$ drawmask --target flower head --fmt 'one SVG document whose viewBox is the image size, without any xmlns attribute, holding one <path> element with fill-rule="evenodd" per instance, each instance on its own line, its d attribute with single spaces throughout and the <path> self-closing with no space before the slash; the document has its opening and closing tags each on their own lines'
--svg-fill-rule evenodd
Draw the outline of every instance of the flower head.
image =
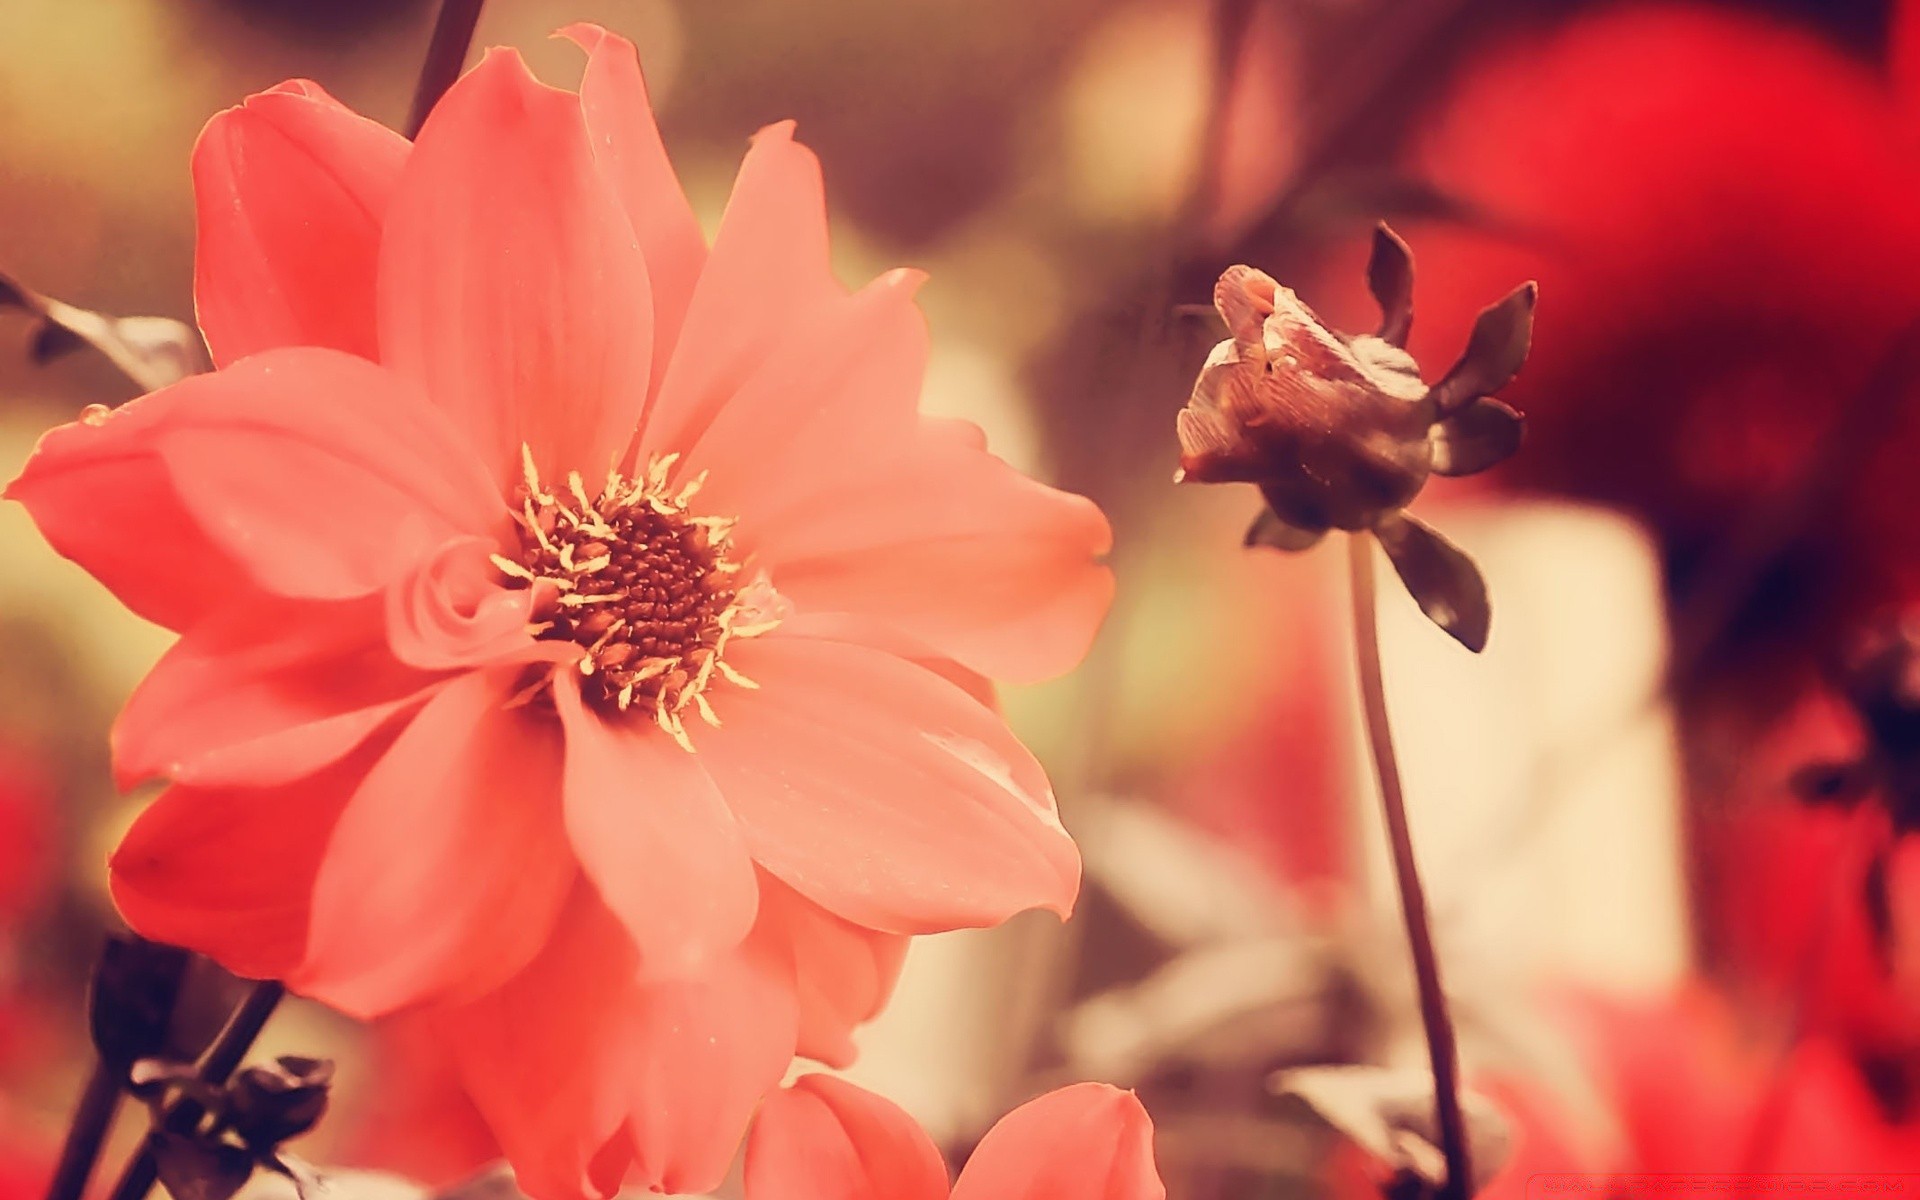
<svg viewBox="0 0 1920 1200">
<path fill-rule="evenodd" d="M 1536 285 L 1526 283 L 1480 314 L 1464 354 L 1437 383 L 1428 386 L 1404 346 L 1412 321 L 1412 257 L 1404 243 L 1383 223 L 1376 232 L 1367 281 L 1384 314 L 1374 335 L 1343 335 L 1331 329 L 1289 289 L 1244 264 L 1228 268 L 1215 288 L 1214 302 L 1231 336 L 1213 349 L 1176 424 L 1183 455 L 1176 481 L 1254 483 L 1267 501 L 1246 542 L 1290 551 L 1311 548 L 1331 529 L 1375 533 L 1423 609 L 1440 625 L 1476 652 L 1484 645 L 1488 617 L 1484 589 L 1470 560 L 1404 511 L 1432 474 L 1459 476 L 1485 470 L 1518 450 L 1523 428 L 1520 415 L 1492 397 L 1516 376 L 1530 344 Z"/>
<path fill-rule="evenodd" d="M 514 52 L 494 51 L 450 90 L 412 145 L 303 82 L 283 84 L 212 120 L 195 151 L 198 312 L 218 369 L 50 432 L 9 489 L 54 545 L 180 639 L 131 699 L 113 734 L 120 778 L 172 784 L 135 824 L 111 861 L 115 901 L 137 929 L 364 1016 L 399 1013 L 448 1046 L 463 1085 L 535 1197 L 610 1193 L 629 1172 L 651 1186 L 700 1191 L 723 1174 L 753 1104 L 799 1053 L 843 1063 L 849 1030 L 885 1001 L 908 934 L 995 923 L 1026 907 L 1070 908 L 1079 868 L 1042 770 L 993 710 L 988 677 L 1038 680 L 1078 660 L 1108 602 L 1107 524 L 1090 502 L 1032 483 L 986 452 L 978 430 L 916 413 L 928 341 L 907 270 L 848 294 L 830 275 L 818 163 L 781 124 L 755 137 L 712 246 L 702 236 L 662 149 L 631 45 L 594 27 L 572 28 L 589 61 L 578 96 L 537 84 Z"/>
<path fill-rule="evenodd" d="M 839 1079 L 813 1074 L 766 1098 L 747 1146 L 745 1200 L 948 1200 L 948 1174 L 937 1147 L 915 1121 L 891 1102 Z M 1164 1200 L 1166 1192 L 1154 1163 L 1151 1119 L 1133 1094 L 1099 1083 L 1082 1083 L 1053 1091 L 1006 1114 L 981 1140 L 951 1190 L 952 1200 Z"/>
</svg>

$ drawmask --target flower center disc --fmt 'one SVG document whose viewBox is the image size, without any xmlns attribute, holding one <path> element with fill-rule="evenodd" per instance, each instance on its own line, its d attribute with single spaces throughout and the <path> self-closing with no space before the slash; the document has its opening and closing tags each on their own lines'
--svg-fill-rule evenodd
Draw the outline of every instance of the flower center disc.
<svg viewBox="0 0 1920 1200">
<path fill-rule="evenodd" d="M 654 459 L 643 479 L 628 479 L 613 472 L 597 496 L 588 493 L 578 472 L 569 475 L 565 489 L 543 487 L 529 453 L 523 450 L 524 482 L 516 489 L 519 556 L 494 556 L 495 565 L 514 583 L 534 589 L 533 627 L 538 639 L 574 641 L 587 651 L 579 661 L 584 696 L 596 706 L 617 711 L 651 707 L 658 724 L 690 750 L 680 713 L 691 704 L 709 724 L 720 724 L 705 693 L 716 674 L 744 687 L 757 686 L 722 661 L 728 640 L 766 632 L 778 622 L 758 616 L 736 583 L 741 566 L 728 556 L 732 519 L 690 516 L 685 506 L 702 484 L 698 477 L 672 492 L 665 482 L 674 458 Z"/>
</svg>

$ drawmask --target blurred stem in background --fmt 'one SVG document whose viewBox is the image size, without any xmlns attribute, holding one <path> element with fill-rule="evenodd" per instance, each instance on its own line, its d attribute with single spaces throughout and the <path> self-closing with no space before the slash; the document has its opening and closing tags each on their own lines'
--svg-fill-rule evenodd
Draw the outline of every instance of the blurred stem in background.
<svg viewBox="0 0 1920 1200">
<path fill-rule="evenodd" d="M 1439 1192 L 1440 1200 L 1466 1200 L 1471 1193 L 1471 1165 L 1459 1094 L 1457 1042 L 1440 976 L 1424 894 L 1415 860 L 1402 785 L 1387 714 L 1378 637 L 1372 538 L 1358 533 L 1349 536 L 1352 610 L 1358 674 L 1369 748 L 1381 794 L 1402 913 L 1412 953 L 1421 1015 L 1435 1088 L 1436 1120 L 1446 1164 L 1446 1178 Z"/>
<path fill-rule="evenodd" d="M 409 139 L 416 138 L 435 104 L 459 76 L 471 44 L 484 0 L 443 0 L 419 77 L 406 130 Z"/>
</svg>

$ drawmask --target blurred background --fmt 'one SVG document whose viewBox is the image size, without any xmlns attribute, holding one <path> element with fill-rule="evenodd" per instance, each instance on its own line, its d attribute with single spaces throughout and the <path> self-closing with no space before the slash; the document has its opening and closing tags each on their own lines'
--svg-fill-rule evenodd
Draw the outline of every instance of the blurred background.
<svg viewBox="0 0 1920 1200">
<path fill-rule="evenodd" d="M 1413 349 L 1432 379 L 1459 353 L 1475 312 L 1527 277 L 1542 283 L 1534 357 L 1505 398 L 1529 416 L 1529 445 L 1491 475 L 1435 483 L 1417 510 L 1481 559 L 1497 608 L 1491 647 L 1477 659 L 1425 624 L 1403 594 L 1386 596 L 1387 680 L 1470 1082 L 1499 1104 L 1512 1158 L 1497 1186 L 1522 1194 L 1529 1171 L 1920 1171 L 1920 867 L 1899 836 L 1920 817 L 1920 682 L 1909 688 L 1902 613 L 1920 590 L 1920 354 L 1920 13 L 1868 0 L 1624 3 L 1601 0 L 730 0 L 491 0 L 477 44 L 516 44 L 550 83 L 574 84 L 580 60 L 550 29 L 597 20 L 639 43 L 668 147 L 710 231 L 752 130 L 788 116 L 824 161 L 839 269 L 850 283 L 901 263 L 925 268 L 935 348 L 925 407 L 980 422 L 1003 458 L 1101 503 L 1115 524 L 1119 599 L 1090 660 L 1066 680 L 1005 695 L 1010 717 L 1048 765 L 1089 870 L 1078 916 L 922 941 L 852 1075 L 912 1109 L 956 1154 L 1012 1104 L 1069 1078 L 1140 1088 L 1174 1197 L 1357 1195 L 1395 1166 L 1335 1132 L 1343 1105 L 1303 1102 L 1275 1072 L 1324 1064 L 1422 1068 L 1425 1056 L 1356 720 L 1339 549 L 1291 557 L 1240 549 L 1252 489 L 1173 487 L 1173 418 L 1220 327 L 1207 304 L 1226 265 L 1258 265 L 1348 331 L 1374 327 L 1362 275 L 1372 222 L 1390 218 L 1419 264 Z M 287 77 L 308 76 L 366 115 L 401 124 L 435 9 L 428 0 L 9 0 L 0 7 L 0 273 L 87 309 L 191 319 L 190 146 L 207 116 Z M 108 725 L 168 636 L 132 616 L 0 507 L 0 1198 L 38 1194 L 87 1063 L 80 995 L 105 928 L 104 856 L 147 795 L 116 795 L 106 765 Z M 388 1167 L 440 1184 L 467 1164 L 471 1114 L 410 1048 L 307 1005 L 289 1006 L 262 1045 L 341 1059 L 335 1115 L 296 1148 L 314 1161 Z M 29 319 L 0 310 L 0 473 L 11 476 L 43 429 L 136 390 L 95 356 L 28 362 Z M 1396 1074 L 1337 1084 L 1377 1117 Z M 1807 765 L 1865 761 L 1876 798 L 1856 805 L 1851 774 Z"/>
</svg>

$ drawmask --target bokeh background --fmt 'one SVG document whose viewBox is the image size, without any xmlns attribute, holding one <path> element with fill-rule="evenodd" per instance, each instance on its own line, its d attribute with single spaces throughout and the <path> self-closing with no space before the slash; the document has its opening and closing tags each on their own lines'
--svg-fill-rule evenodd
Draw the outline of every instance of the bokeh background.
<svg viewBox="0 0 1920 1200">
<path fill-rule="evenodd" d="M 788 116 L 824 161 L 839 270 L 852 283 L 898 263 L 924 267 L 935 348 L 925 406 L 978 421 L 1007 460 L 1100 502 L 1115 523 L 1119 599 L 1092 657 L 1070 678 L 1005 696 L 1011 717 L 1048 765 L 1089 867 L 1081 912 L 917 945 L 891 1011 L 864 1035 L 855 1077 L 903 1102 L 957 1153 L 1014 1102 L 1072 1077 L 1140 1088 L 1175 1197 L 1359 1195 L 1382 1168 L 1275 1083 L 1275 1071 L 1319 1064 L 1422 1065 L 1420 1034 L 1355 719 L 1339 550 L 1288 558 L 1239 548 L 1256 500 L 1248 488 L 1174 488 L 1173 418 L 1219 325 L 1206 306 L 1220 270 L 1247 261 L 1282 279 L 1343 328 L 1372 327 L 1361 275 L 1371 223 L 1391 218 L 1418 257 L 1414 350 L 1432 378 L 1458 353 L 1475 311 L 1526 277 L 1542 282 L 1535 357 L 1507 398 L 1529 414 L 1529 446 L 1489 477 L 1431 488 L 1418 510 L 1482 560 L 1496 603 L 1492 646 L 1476 660 L 1387 596 L 1388 681 L 1470 1078 L 1501 1105 L 1515 1158 L 1498 1186 L 1522 1193 L 1528 1169 L 1920 1171 L 1920 877 L 1883 811 L 1801 804 L 1787 782 L 1804 763 L 1856 755 L 1867 735 L 1836 689 L 1856 645 L 1920 595 L 1920 377 L 1905 366 L 1920 316 L 1920 13 L 1869 0 L 1631 3 L 1608 0 L 491 0 L 477 42 L 518 45 L 549 82 L 573 84 L 581 64 L 551 28 L 594 19 L 638 42 L 668 146 L 710 230 L 751 131 Z M 9 0 L 0 7 L 0 270 L 49 295 L 106 312 L 191 318 L 191 143 L 207 116 L 287 77 L 308 76 L 366 115 L 401 124 L 434 12 L 428 0 Z M 37 1194 L 87 1062 L 79 997 L 105 928 L 104 856 L 145 796 L 114 793 L 105 742 L 116 707 L 167 643 L 0 508 L 0 1198 Z M 468 1113 L 408 1047 L 301 1003 L 277 1016 L 263 1047 L 340 1058 L 336 1113 L 297 1148 L 317 1162 L 389 1167 L 439 1185 L 467 1167 Z M 43 429 L 135 390 L 97 357 L 28 362 L 29 319 L 0 310 L 0 472 L 12 473 Z"/>
</svg>

